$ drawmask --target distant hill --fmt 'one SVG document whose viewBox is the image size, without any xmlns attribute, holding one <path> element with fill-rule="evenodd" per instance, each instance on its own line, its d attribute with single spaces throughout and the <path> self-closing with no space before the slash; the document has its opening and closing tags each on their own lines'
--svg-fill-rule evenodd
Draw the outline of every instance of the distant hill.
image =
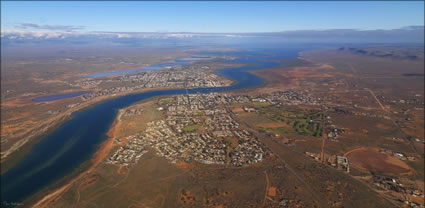
<svg viewBox="0 0 425 208">
<path fill-rule="evenodd" d="M 393 46 L 389 47 L 388 46 L 384 47 L 342 47 L 337 50 L 341 51 L 345 51 L 360 55 L 379 57 L 386 58 L 398 59 L 419 60 L 424 60 L 424 48 L 422 47 L 397 47 Z"/>
</svg>

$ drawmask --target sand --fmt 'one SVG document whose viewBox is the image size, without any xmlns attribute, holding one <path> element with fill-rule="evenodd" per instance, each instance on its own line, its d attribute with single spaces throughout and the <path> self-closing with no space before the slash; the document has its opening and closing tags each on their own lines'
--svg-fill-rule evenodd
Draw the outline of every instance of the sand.
<svg viewBox="0 0 425 208">
<path fill-rule="evenodd" d="M 114 141 L 115 135 L 120 126 L 121 122 L 120 118 L 124 111 L 120 110 L 116 120 L 115 120 L 107 134 L 108 136 L 107 140 L 103 142 L 99 150 L 95 154 L 91 162 L 92 163 L 88 170 L 80 174 L 62 187 L 47 195 L 31 207 L 38 207 L 42 208 L 45 207 L 49 207 L 49 204 L 59 197 L 63 193 L 75 182 L 93 171 L 103 160 L 108 154 L 114 145 Z"/>
</svg>

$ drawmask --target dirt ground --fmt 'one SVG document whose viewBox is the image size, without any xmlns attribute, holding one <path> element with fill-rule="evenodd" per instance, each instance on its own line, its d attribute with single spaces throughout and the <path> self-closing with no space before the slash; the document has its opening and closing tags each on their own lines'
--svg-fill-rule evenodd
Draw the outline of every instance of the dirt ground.
<svg viewBox="0 0 425 208">
<path fill-rule="evenodd" d="M 389 174 L 396 175 L 409 172 L 411 169 L 407 164 L 395 157 L 387 155 L 388 154 L 381 153 L 374 149 L 359 149 L 348 154 L 348 158 L 350 162 L 351 166 L 357 168 L 361 170 L 375 172 L 380 172 L 385 174 Z"/>
</svg>

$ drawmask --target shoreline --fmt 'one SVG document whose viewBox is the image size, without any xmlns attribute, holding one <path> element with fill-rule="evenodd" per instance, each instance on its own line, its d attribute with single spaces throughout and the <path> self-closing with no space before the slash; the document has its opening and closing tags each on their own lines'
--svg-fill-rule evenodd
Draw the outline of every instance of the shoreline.
<svg viewBox="0 0 425 208">
<path fill-rule="evenodd" d="M 69 188 L 75 182 L 93 171 L 104 159 L 108 154 L 113 147 L 114 143 L 114 139 L 116 135 L 117 130 L 121 124 L 121 118 L 125 110 L 120 109 L 118 113 L 107 134 L 108 138 L 100 145 L 99 149 L 95 152 L 93 157 L 90 160 L 91 163 L 89 168 L 81 173 L 76 177 L 72 179 L 64 185 L 58 189 L 51 193 L 45 196 L 40 200 L 30 207 L 47 207 L 53 201 Z"/>
<path fill-rule="evenodd" d="M 51 188 L 55 191 L 49 193 L 49 188 L 46 189 L 47 194 L 43 197 L 39 197 L 42 199 L 34 199 L 34 202 L 29 201 L 30 207 L 46 207 L 49 203 L 53 201 L 58 197 L 65 191 L 75 182 L 85 176 L 97 167 L 109 153 L 113 147 L 114 137 L 118 128 L 119 129 L 120 121 L 116 119 L 121 117 L 125 109 L 119 109 L 117 116 L 109 129 L 107 133 L 108 138 L 100 144 L 98 149 L 97 149 L 92 157 L 87 160 L 87 162 L 90 162 L 88 169 L 82 172 L 77 174 L 72 178 L 70 178 L 68 182 L 64 181 L 65 185 L 62 185 L 58 188 Z M 184 89 L 186 88 L 144 88 L 138 90 L 129 92 L 125 92 L 121 94 L 116 94 L 105 98 L 105 97 L 97 99 L 96 98 L 92 101 L 87 102 L 73 109 L 69 109 L 70 112 L 67 111 L 60 115 L 57 115 L 61 118 L 66 118 L 62 121 L 55 124 L 51 126 L 57 127 L 67 120 L 72 119 L 71 114 L 77 112 L 81 111 L 112 99 L 128 95 L 152 91 L 163 90 L 167 90 Z M 46 130 L 41 132 L 40 134 L 30 138 L 27 138 L 25 142 L 11 153 L 8 158 L 15 156 L 13 154 L 20 150 L 23 147 L 31 149 L 35 145 L 45 137 L 47 132 L 53 131 L 57 128 L 50 128 Z M 231 86 L 235 81 L 225 77 L 222 77 L 228 81 L 227 86 Z M 38 141 L 33 144 L 29 146 L 24 146 L 34 139 L 38 139 Z M 161 97 L 164 95 L 154 96 L 154 97 L 142 100 L 143 103 L 157 97 Z M 6 162 L 5 158 L 1 158 L 3 159 L 2 163 Z M 16 165 L 19 161 L 10 166 Z M 29 152 L 21 153 L 25 155 Z M 57 102 L 55 101 L 49 101 L 52 102 Z M 31 197 L 27 199 L 31 199 Z M 30 205 L 34 203 L 34 205 Z"/>
<path fill-rule="evenodd" d="M 120 124 L 120 118 L 122 115 L 124 109 L 119 109 L 119 112 L 113 123 L 110 127 L 107 133 L 108 138 L 100 144 L 98 151 L 97 149 L 91 159 L 88 159 L 91 163 L 87 169 L 80 173 L 75 177 L 71 179 L 63 185 L 44 196 L 45 197 L 40 196 L 41 200 L 33 199 L 35 204 L 29 206 L 36 207 L 46 207 L 52 202 L 59 197 L 73 184 L 78 180 L 85 176 L 95 169 L 103 160 L 107 155 L 113 147 L 114 137 L 116 134 Z M 106 101 L 112 99 L 130 94 L 139 93 L 147 91 L 162 90 L 169 90 L 174 88 L 144 88 L 140 90 L 129 92 L 124 93 L 107 97 L 107 98 L 101 99 L 88 103 L 84 106 L 74 110 L 73 112 L 81 111 L 87 108 L 92 106 L 97 103 Z M 246 72 L 258 76 L 256 73 L 253 73 L 253 70 L 243 70 Z M 236 91 L 244 91 L 252 89 L 250 88 L 248 89 L 242 89 L 232 90 L 229 92 Z M 223 78 L 230 80 L 233 85 L 236 81 L 235 80 L 225 77 Z M 254 87 L 254 89 L 264 87 L 265 82 L 259 86 Z M 267 69 L 269 68 L 261 68 L 261 70 Z M 183 88 L 175 88 L 176 89 L 185 89 Z"/>
<path fill-rule="evenodd" d="M 46 195 L 34 204 L 29 207 L 36 207 L 45 208 L 49 207 L 49 204 L 53 202 L 72 186 L 75 182 L 91 173 L 107 156 L 114 147 L 114 140 L 121 125 L 121 118 L 125 111 L 125 107 L 124 109 L 120 109 L 114 121 L 109 129 L 107 133 L 108 138 L 103 142 L 90 160 L 91 163 L 88 169 L 79 174 L 64 185 L 52 192 Z M 163 97 L 164 95 L 160 96 L 156 96 L 146 99 L 142 101 L 143 103 L 159 97 Z M 235 92 L 234 90 L 230 92 Z M 171 94 L 167 96 L 172 96 Z M 240 90 L 235 90 L 238 91 Z"/>
<path fill-rule="evenodd" d="M 16 136 L 15 138 L 23 138 L 12 144 L 10 148 L 6 150 L 0 152 L 0 164 L 4 164 L 8 159 L 12 155 L 17 152 L 21 149 L 32 140 L 37 139 L 41 140 L 45 133 L 57 129 L 51 127 L 56 127 L 68 120 L 71 119 L 71 115 L 76 112 L 82 111 L 93 106 L 109 100 L 115 98 L 132 94 L 150 91 L 163 90 L 186 89 L 184 88 L 175 88 L 159 87 L 157 88 L 143 88 L 135 90 L 136 91 L 125 92 L 104 97 L 97 97 L 90 101 L 84 102 L 77 106 L 69 109 L 53 117 L 49 118 L 44 121 L 40 121 L 40 125 L 38 127 L 34 127 L 23 132 Z M 213 73 L 221 77 L 227 81 L 226 86 L 230 86 L 236 83 L 236 81 L 222 76 L 217 74 L 216 72 L 224 68 L 215 69 Z M 45 101 L 49 103 L 58 102 L 63 100 L 57 100 L 55 101 Z M 30 148 L 36 144 L 32 144 L 31 147 L 26 148 Z M 2 170 L 1 173 L 7 172 Z M 15 164 L 11 165 L 14 166 Z"/>
<path fill-rule="evenodd" d="M 45 133 L 50 131 L 54 131 L 56 128 L 51 127 L 57 127 L 64 122 L 70 119 L 72 119 L 71 116 L 74 113 L 82 111 L 101 103 L 119 97 L 124 96 L 135 93 L 140 93 L 148 91 L 162 90 L 179 89 L 181 88 L 143 88 L 138 90 L 129 92 L 123 92 L 125 93 L 104 97 L 99 97 L 89 101 L 81 104 L 74 108 L 69 109 L 66 111 L 47 120 L 40 124 L 40 126 L 46 126 L 41 128 L 39 127 L 35 127 L 26 131 L 21 137 L 27 136 L 27 138 L 20 140 L 12 145 L 8 150 L 1 152 L 1 157 L 0 164 L 2 165 L 7 162 L 10 157 L 13 157 L 13 154 L 17 152 L 26 145 L 32 140 L 37 139 L 41 140 Z M 37 144 L 32 144 L 30 148 Z M 34 130 L 36 132 L 29 133 Z M 32 135 L 25 136 L 30 133 Z M 57 101 L 49 101 L 52 102 L 59 102 Z M 6 172 L 5 170 L 1 172 Z"/>
</svg>

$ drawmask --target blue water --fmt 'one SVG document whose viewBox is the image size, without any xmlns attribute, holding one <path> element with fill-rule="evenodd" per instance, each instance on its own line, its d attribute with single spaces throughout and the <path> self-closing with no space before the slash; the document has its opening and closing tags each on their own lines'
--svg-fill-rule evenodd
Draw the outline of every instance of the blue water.
<svg viewBox="0 0 425 208">
<path fill-rule="evenodd" d="M 80 96 L 92 92 L 90 91 L 78 91 L 80 92 L 75 92 L 62 94 L 58 94 L 46 96 L 39 97 L 32 99 L 32 101 L 37 102 L 42 102 L 53 101 L 60 100 L 64 99 L 69 98 Z"/>
<path fill-rule="evenodd" d="M 40 142 L 34 146 L 27 156 L 23 159 L 14 167 L 1 176 L 1 201 L 18 202 L 23 200 L 50 184 L 56 182 L 91 158 L 101 143 L 107 138 L 106 134 L 114 120 L 119 109 L 124 108 L 134 103 L 154 96 L 183 94 L 187 91 L 183 89 L 174 89 L 170 90 L 158 90 L 132 94 L 112 99 L 80 112 L 72 113 L 72 119 L 66 122 L 52 132 Z M 295 50 L 281 50 L 276 52 L 264 54 L 263 52 L 238 52 L 242 57 L 228 62 L 250 64 L 247 66 L 227 68 L 218 71 L 217 74 L 236 81 L 232 86 L 213 88 L 199 88 L 188 91 L 190 93 L 198 93 L 219 92 L 249 88 L 258 86 L 264 83 L 263 79 L 253 74 L 246 72 L 246 70 L 257 70 L 276 67 L 283 64 L 282 62 L 264 61 L 276 58 L 295 58 L 299 52 Z"/>
<path fill-rule="evenodd" d="M 150 66 L 142 67 L 131 69 L 123 70 L 112 72 L 105 72 L 92 74 L 85 76 L 88 77 L 94 78 L 101 77 L 117 75 L 130 74 L 141 72 L 144 71 L 151 71 L 163 69 L 167 67 L 171 67 L 179 65 L 183 66 L 192 64 L 193 62 L 211 59 L 210 57 L 200 56 L 191 56 L 193 57 L 183 58 L 178 58 L 173 61 L 164 63 L 156 64 Z"/>
</svg>

